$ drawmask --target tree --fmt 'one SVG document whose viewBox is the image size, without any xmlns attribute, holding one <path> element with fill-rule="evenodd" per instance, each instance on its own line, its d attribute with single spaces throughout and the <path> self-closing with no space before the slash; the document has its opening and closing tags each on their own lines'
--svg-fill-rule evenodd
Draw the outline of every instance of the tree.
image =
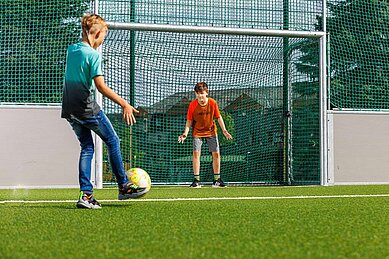
<svg viewBox="0 0 389 259">
<path fill-rule="evenodd" d="M 345 108 L 366 109 L 389 109 L 389 104 L 388 100 L 389 94 L 389 66 L 388 62 L 389 58 L 389 2 L 381 0 L 375 0 L 365 1 L 360 0 L 356 1 L 347 1 L 330 5 L 332 15 L 329 19 L 328 28 L 331 34 L 331 62 L 331 67 L 332 89 L 331 96 L 332 102 L 335 107 Z"/>
<path fill-rule="evenodd" d="M 328 3 L 329 10 L 327 20 L 327 30 L 330 36 L 329 52 L 330 56 L 330 67 L 329 74 L 331 81 L 329 94 L 330 93 L 331 107 L 358 109 L 389 109 L 389 103 L 389 14 L 389 2 L 382 0 L 347 0 Z M 318 69 L 310 69 L 318 66 L 318 43 L 314 40 L 308 39 L 295 46 L 302 54 L 295 64 L 298 72 L 308 75 L 310 79 L 318 81 Z M 317 16 L 316 30 L 321 30 L 323 17 Z M 307 89 L 300 88 L 300 94 L 305 95 L 302 91 Z"/>
<path fill-rule="evenodd" d="M 70 2 L 53 0 L 42 1 L 28 0 L 2 0 L 0 6 L 0 102 L 31 103 L 56 103 L 61 102 L 63 78 L 66 55 L 66 49 L 69 44 L 78 40 L 80 33 L 79 19 L 89 7 L 89 1 L 74 0 Z"/>
</svg>

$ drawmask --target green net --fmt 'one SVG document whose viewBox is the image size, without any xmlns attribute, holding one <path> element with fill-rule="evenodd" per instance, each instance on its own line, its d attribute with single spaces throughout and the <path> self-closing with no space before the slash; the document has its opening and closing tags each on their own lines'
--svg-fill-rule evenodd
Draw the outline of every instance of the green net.
<svg viewBox="0 0 389 259">
<path fill-rule="evenodd" d="M 0 5 L 0 103 L 40 103 L 44 104 L 61 102 L 62 94 L 62 86 L 66 53 L 66 49 L 69 44 L 78 40 L 80 33 L 79 17 L 89 9 L 89 5 L 80 0 L 64 1 L 43 1 L 1 0 Z"/>
<path fill-rule="evenodd" d="M 259 1 L 236 0 L 232 1 L 208 0 L 174 0 L 170 1 L 166 0 L 108 0 L 99 2 L 98 12 L 102 14 L 111 21 L 123 22 L 127 22 L 131 21 L 139 23 L 158 24 L 193 25 L 204 26 L 229 27 L 274 29 L 312 30 L 316 15 L 322 15 L 322 0 L 285 1 L 283 0 Z"/>
<path fill-rule="evenodd" d="M 313 50 L 318 63 L 318 40 L 296 39 L 290 38 L 159 32 L 145 32 L 115 31 L 111 30 L 103 48 L 107 82 L 135 105 L 141 112 L 137 123 L 131 130 L 122 123 L 120 111 L 113 105 L 110 110 L 110 117 L 116 124 L 122 143 L 122 149 L 127 151 L 124 159 L 127 167 L 142 167 L 150 173 L 154 183 L 178 183 L 189 182 L 193 179 L 192 166 L 192 146 L 190 136 L 184 144 L 178 144 L 177 139 L 183 130 L 189 102 L 195 98 L 193 87 L 198 81 L 206 81 L 210 88 L 210 96 L 217 100 L 227 127 L 234 137 L 234 141 L 227 141 L 219 134 L 222 155 L 221 172 L 225 181 L 238 183 L 293 184 L 316 184 L 320 182 L 320 172 L 319 87 L 318 81 L 319 67 L 317 63 L 307 71 L 301 58 L 301 49 Z M 212 181 L 212 160 L 205 144 L 202 149 L 201 176 L 202 181 Z M 113 180 L 108 167 L 106 167 L 106 181 Z M 287 113 L 294 113 L 293 120 Z M 314 73 L 311 78 L 306 72 Z M 136 85 L 131 92 L 131 84 Z M 105 151 L 105 164 L 108 157 Z M 291 136 L 286 139 L 285 132 Z M 109 108 L 109 102 L 104 107 Z"/>
<path fill-rule="evenodd" d="M 331 60 L 330 73 L 331 78 L 330 85 L 330 98 L 332 108 L 345 109 L 367 109 L 380 110 L 389 108 L 389 36 L 389 2 L 381 0 L 377 1 L 355 0 L 353 1 L 336 1 L 329 3 L 328 8 L 327 28 L 330 33 L 330 62 Z"/>
</svg>

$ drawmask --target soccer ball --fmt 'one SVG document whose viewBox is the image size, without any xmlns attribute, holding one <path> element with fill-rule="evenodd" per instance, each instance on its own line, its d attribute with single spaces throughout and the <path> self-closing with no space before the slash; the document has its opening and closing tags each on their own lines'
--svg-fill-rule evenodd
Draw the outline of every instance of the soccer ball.
<svg viewBox="0 0 389 259">
<path fill-rule="evenodd" d="M 151 188 L 151 180 L 149 174 L 144 170 L 140 168 L 130 168 L 126 173 L 128 178 L 130 182 L 136 185 L 141 188 L 146 188 L 145 192 L 143 193 L 147 193 Z"/>
</svg>

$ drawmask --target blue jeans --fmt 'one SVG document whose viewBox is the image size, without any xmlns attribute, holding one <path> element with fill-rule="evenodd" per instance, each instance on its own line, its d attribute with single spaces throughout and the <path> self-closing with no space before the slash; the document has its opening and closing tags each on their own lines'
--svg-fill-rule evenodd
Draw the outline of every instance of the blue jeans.
<svg viewBox="0 0 389 259">
<path fill-rule="evenodd" d="M 79 178 L 80 190 L 89 193 L 93 193 L 93 186 L 90 180 L 91 178 L 91 164 L 94 153 L 94 144 L 92 136 L 92 131 L 96 133 L 104 142 L 107 146 L 109 159 L 112 169 L 120 189 L 122 186 L 129 182 L 124 169 L 120 148 L 120 141 L 111 123 L 102 110 L 100 110 L 99 113 L 94 116 L 89 117 L 85 119 L 80 119 L 73 116 L 71 118 L 67 119 L 72 127 L 80 143 L 81 149 L 79 161 Z"/>
</svg>

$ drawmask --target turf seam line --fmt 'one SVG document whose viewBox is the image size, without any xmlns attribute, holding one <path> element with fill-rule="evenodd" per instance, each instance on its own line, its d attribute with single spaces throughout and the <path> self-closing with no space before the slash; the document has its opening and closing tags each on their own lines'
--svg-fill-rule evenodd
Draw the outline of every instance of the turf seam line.
<svg viewBox="0 0 389 259">
<path fill-rule="evenodd" d="M 286 199 L 310 199 L 333 198 L 358 198 L 381 197 L 389 197 L 389 194 L 359 194 L 354 195 L 327 195 L 311 196 L 313 195 L 305 196 L 264 196 L 242 197 L 218 197 L 196 198 L 156 198 L 146 199 L 148 198 L 140 199 L 132 199 L 120 201 L 121 200 L 98 200 L 101 202 L 157 202 L 164 201 L 162 202 L 182 201 L 201 201 L 224 200 L 263 200 Z M 4 201 L 0 201 L 0 204 L 13 203 L 66 203 L 75 202 L 78 200 L 6 200 Z"/>
</svg>

